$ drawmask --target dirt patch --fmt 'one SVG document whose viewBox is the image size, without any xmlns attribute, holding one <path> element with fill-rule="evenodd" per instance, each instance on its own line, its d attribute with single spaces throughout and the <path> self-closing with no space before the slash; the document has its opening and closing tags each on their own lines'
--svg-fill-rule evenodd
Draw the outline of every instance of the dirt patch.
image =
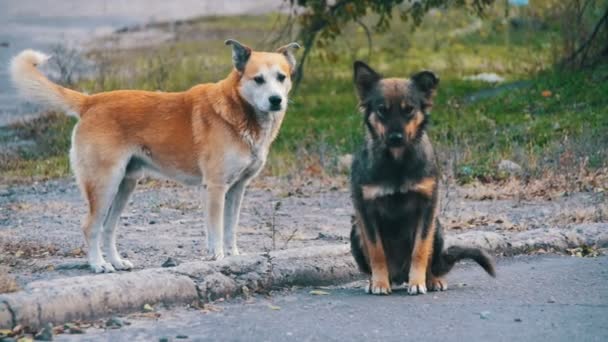
<svg viewBox="0 0 608 342">
<path fill-rule="evenodd" d="M 0 266 L 0 294 L 3 293 L 17 292 L 20 289 L 13 275 L 9 274 L 9 267 L 4 266 Z"/>
<path fill-rule="evenodd" d="M 56 181 L 14 186 L 6 189 L 0 199 L 0 260 L 16 278 L 20 285 L 32 280 L 86 274 L 86 249 L 79 222 L 87 210 L 72 179 L 62 179 Z M 242 252 L 251 253 L 282 249 L 340 243 L 348 244 L 352 211 L 346 179 L 316 180 L 289 186 L 274 178 L 261 178 L 246 192 L 239 230 L 238 243 Z M 144 181 L 134 194 L 119 223 L 119 251 L 139 268 L 160 267 L 169 257 L 179 262 L 200 260 L 204 254 L 204 212 L 201 200 L 201 189 L 197 187 L 184 187 L 170 182 Z M 565 194 L 548 200 L 541 198 L 525 199 L 503 196 L 498 199 L 480 199 L 470 195 L 476 191 L 488 191 L 481 185 L 454 188 L 442 193 L 442 206 L 441 221 L 448 234 L 458 234 L 472 230 L 492 231 L 506 236 L 524 230 L 544 228 L 576 229 L 577 224 L 584 222 L 607 222 L 605 193 L 582 192 Z"/>
</svg>

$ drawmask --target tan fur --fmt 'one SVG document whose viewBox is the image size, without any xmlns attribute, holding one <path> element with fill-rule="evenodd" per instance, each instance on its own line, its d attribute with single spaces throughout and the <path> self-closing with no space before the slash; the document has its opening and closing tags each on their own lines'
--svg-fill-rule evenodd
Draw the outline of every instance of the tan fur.
<svg viewBox="0 0 608 342">
<path fill-rule="evenodd" d="M 434 177 L 426 177 L 414 184 L 410 182 L 406 182 L 399 187 L 389 185 L 377 184 L 369 184 L 361 186 L 362 197 L 367 200 L 373 200 L 382 197 L 400 193 L 404 194 L 411 191 L 419 193 L 425 197 L 432 198 L 436 185 L 436 181 Z"/>
<path fill-rule="evenodd" d="M 275 68 L 288 77 L 292 74 L 293 58 L 283 47 L 278 53 L 252 52 L 243 71 L 233 70 L 227 78 L 216 83 L 201 84 L 183 92 L 172 93 L 123 90 L 87 95 L 54 84 L 37 70 L 36 66 L 48 59 L 44 54 L 27 49 L 12 60 L 11 75 L 14 83 L 25 96 L 54 107 L 74 111 L 80 119 L 74 129 L 72 140 L 71 163 L 80 187 L 88 203 L 89 212 L 84 222 L 83 231 L 89 245 L 89 261 L 95 272 L 110 272 L 114 269 L 102 259 L 99 249 L 99 225 L 115 222 L 134 187 L 139 170 L 126 170 L 134 158 L 154 173 L 190 184 L 203 183 L 207 189 L 207 206 L 208 232 L 207 237 L 226 241 L 229 254 L 238 254 L 234 237 L 223 237 L 223 224 L 236 225 L 244 186 L 259 172 L 264 164 L 270 145 L 277 135 L 283 119 L 286 107 L 279 111 L 263 114 L 266 121 L 262 122 L 253 105 L 245 101 L 242 95 L 244 83 L 251 80 L 263 68 Z M 131 268 L 131 263 L 115 255 L 110 258 L 114 268 Z M 224 254 L 221 246 L 209 246 L 212 258 L 221 259 Z M 114 228 L 104 227 L 112 230 L 107 238 L 111 243 Z"/>
<path fill-rule="evenodd" d="M 414 139 L 418 131 L 420 125 L 424 120 L 424 114 L 418 111 L 413 115 L 415 115 L 413 119 L 408 122 L 405 126 L 406 126 L 404 130 L 405 131 L 407 136 L 410 140 Z"/>
<path fill-rule="evenodd" d="M 359 240 L 362 241 L 364 254 L 368 258 L 371 270 L 371 279 L 369 285 L 368 292 L 376 294 L 389 294 L 391 291 L 391 287 L 389 277 L 388 264 L 380 236 L 376 236 L 375 243 L 366 235 L 366 230 L 363 226 L 363 222 L 358 213 L 357 212 L 356 221 L 358 228 L 357 233 L 361 235 Z"/>
<path fill-rule="evenodd" d="M 428 198 L 432 198 L 434 192 L 436 187 L 436 181 L 434 177 L 426 177 L 412 187 L 412 191 L 417 192 Z"/>
<path fill-rule="evenodd" d="M 430 221 L 431 222 L 425 237 L 422 236 L 422 227 L 417 230 L 412 256 L 409 274 L 408 288 L 410 293 L 418 292 L 419 293 L 426 293 L 426 278 L 432 253 L 436 226 L 435 211 L 435 207 L 433 210 L 433 216 Z M 422 218 L 419 218 L 420 222 L 420 227 L 422 224 Z"/>
</svg>

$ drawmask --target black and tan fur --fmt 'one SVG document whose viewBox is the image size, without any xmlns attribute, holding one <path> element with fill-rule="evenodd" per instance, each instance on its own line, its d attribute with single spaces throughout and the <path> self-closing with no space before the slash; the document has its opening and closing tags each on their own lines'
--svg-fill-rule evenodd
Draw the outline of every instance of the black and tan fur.
<svg viewBox="0 0 608 342">
<path fill-rule="evenodd" d="M 432 146 L 425 131 L 432 102 L 439 80 L 432 72 L 422 71 L 407 79 L 384 78 L 364 63 L 355 61 L 354 78 L 366 129 L 366 141 L 353 160 L 351 175 L 351 192 L 356 213 L 351 234 L 351 249 L 356 261 L 363 272 L 370 275 L 370 281 L 367 291 L 374 294 L 387 294 L 391 292 L 391 285 L 407 282 L 409 294 L 422 294 L 429 290 L 447 290 L 447 283 L 443 277 L 457 261 L 466 258 L 476 260 L 491 276 L 495 275 L 493 259 L 481 249 L 453 246 L 444 250 L 442 232 L 437 220 L 438 202 L 438 170 Z"/>
</svg>

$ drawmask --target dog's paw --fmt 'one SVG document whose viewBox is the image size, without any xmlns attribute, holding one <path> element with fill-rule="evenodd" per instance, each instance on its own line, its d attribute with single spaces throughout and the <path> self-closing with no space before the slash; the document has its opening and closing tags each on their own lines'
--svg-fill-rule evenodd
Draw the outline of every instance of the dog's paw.
<svg viewBox="0 0 608 342">
<path fill-rule="evenodd" d="M 218 261 L 224 259 L 225 256 L 223 251 L 219 251 L 213 252 L 210 251 L 208 255 L 204 257 L 203 258 L 204 261 Z"/>
<path fill-rule="evenodd" d="M 129 260 L 125 259 L 114 259 L 116 260 L 111 260 L 111 263 L 113 267 L 117 270 L 130 270 L 134 268 L 134 266 Z"/>
<path fill-rule="evenodd" d="M 371 280 L 365 290 L 365 292 L 369 294 L 382 295 L 387 295 L 391 293 L 392 292 L 391 287 L 388 281 L 385 281 Z"/>
<path fill-rule="evenodd" d="M 226 256 L 236 256 L 240 255 L 240 253 L 237 247 L 233 247 L 226 250 Z"/>
<path fill-rule="evenodd" d="M 431 277 L 431 279 L 427 282 L 427 286 L 430 291 L 446 291 L 448 288 L 448 284 L 446 280 L 442 278 L 438 277 Z"/>
<path fill-rule="evenodd" d="M 93 272 L 96 273 L 111 273 L 115 272 L 115 268 L 110 263 L 103 261 L 96 263 L 90 263 L 90 267 Z"/>
<path fill-rule="evenodd" d="M 423 283 L 416 283 L 408 284 L 408 291 L 409 295 L 425 294 L 427 291 L 426 285 L 422 282 Z"/>
</svg>

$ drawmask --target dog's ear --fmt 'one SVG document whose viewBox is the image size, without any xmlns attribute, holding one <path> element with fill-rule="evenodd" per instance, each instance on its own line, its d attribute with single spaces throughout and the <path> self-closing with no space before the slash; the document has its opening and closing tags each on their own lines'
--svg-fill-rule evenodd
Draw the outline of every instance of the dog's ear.
<svg viewBox="0 0 608 342">
<path fill-rule="evenodd" d="M 360 101 L 364 101 L 369 95 L 376 85 L 383 77 L 366 64 L 360 61 L 355 61 L 354 66 L 354 81 L 359 99 Z"/>
<path fill-rule="evenodd" d="M 232 58 L 234 67 L 240 72 L 242 73 L 248 60 L 251 55 L 252 50 L 248 47 L 233 39 L 229 39 L 225 41 L 225 45 L 232 45 Z"/>
<path fill-rule="evenodd" d="M 432 101 L 439 83 L 439 77 L 431 71 L 425 70 L 412 75 L 411 79 L 414 85 L 418 90 L 424 94 L 425 105 L 432 106 Z"/>
<path fill-rule="evenodd" d="M 295 72 L 296 68 L 296 61 L 294 53 L 294 50 L 298 50 L 301 46 L 296 42 L 292 42 L 277 49 L 276 52 L 284 55 L 286 58 L 290 66 L 291 70 L 291 74 L 292 76 Z"/>
</svg>

